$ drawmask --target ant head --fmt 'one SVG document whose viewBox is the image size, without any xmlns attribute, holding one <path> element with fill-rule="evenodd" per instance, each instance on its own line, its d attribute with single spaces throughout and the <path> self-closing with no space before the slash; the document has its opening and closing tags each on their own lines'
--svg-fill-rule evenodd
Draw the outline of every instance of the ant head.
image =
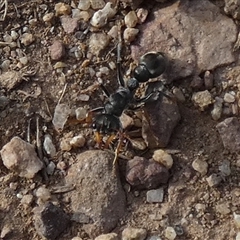
<svg viewBox="0 0 240 240">
<path fill-rule="evenodd" d="M 131 78 L 127 80 L 127 87 L 131 92 L 135 90 L 139 87 L 139 83 L 137 79 L 135 78 Z"/>
<path fill-rule="evenodd" d="M 150 74 L 146 66 L 142 64 L 141 64 L 137 66 L 134 70 L 133 74 L 135 79 L 137 79 L 138 82 L 147 82 L 149 80 L 150 76 Z"/>
</svg>

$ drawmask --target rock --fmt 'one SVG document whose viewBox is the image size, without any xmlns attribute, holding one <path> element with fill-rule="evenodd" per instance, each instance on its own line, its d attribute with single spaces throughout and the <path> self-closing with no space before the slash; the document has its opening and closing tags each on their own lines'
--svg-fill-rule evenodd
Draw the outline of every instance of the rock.
<svg viewBox="0 0 240 240">
<path fill-rule="evenodd" d="M 221 183 L 222 179 L 219 175 L 215 174 L 211 174 L 210 176 L 206 178 L 207 181 L 209 186 L 212 187 L 213 187 L 217 186 Z"/>
<path fill-rule="evenodd" d="M 71 112 L 71 110 L 68 105 L 63 103 L 58 103 L 60 104 L 57 104 L 55 109 L 53 118 L 52 122 L 54 126 L 57 131 L 61 131 L 63 128 Z"/>
<path fill-rule="evenodd" d="M 191 88 L 195 90 L 198 90 L 202 89 L 203 85 L 203 79 L 202 78 L 198 76 L 194 76 L 190 84 Z"/>
<path fill-rule="evenodd" d="M 225 13 L 232 16 L 235 19 L 240 20 L 240 4 L 239 0 L 224 0 L 225 4 L 224 9 Z"/>
<path fill-rule="evenodd" d="M 150 149 L 166 147 L 169 142 L 172 133 L 174 129 L 180 120 L 181 117 L 179 111 L 177 103 L 172 99 L 162 95 L 161 93 L 161 89 L 158 90 L 158 86 L 162 82 L 156 82 L 151 84 L 149 83 L 146 95 L 150 92 L 159 91 L 159 95 L 153 101 L 149 101 L 145 103 L 145 105 L 143 109 L 144 111 L 142 125 L 142 135 L 147 145 Z"/>
<path fill-rule="evenodd" d="M 169 240 L 174 240 L 175 239 L 177 235 L 174 228 L 172 227 L 167 227 L 165 230 L 165 237 Z"/>
<path fill-rule="evenodd" d="M 109 38 L 107 34 L 103 33 L 92 33 L 89 40 L 89 48 L 90 52 L 98 56 L 101 51 L 107 47 L 109 42 Z"/>
<path fill-rule="evenodd" d="M 145 158 L 136 156 L 133 159 L 128 161 L 126 167 L 126 179 L 129 184 L 137 189 L 153 189 L 158 187 L 162 184 L 163 184 L 167 183 L 169 176 L 169 174 L 167 168 L 162 165 L 151 159 L 149 160 Z"/>
<path fill-rule="evenodd" d="M 240 214 L 236 214 L 235 212 L 233 213 L 235 226 L 239 229 L 240 229 Z"/>
<path fill-rule="evenodd" d="M 79 135 L 74 137 L 70 140 L 70 144 L 72 147 L 79 148 L 83 147 L 85 144 L 86 140 L 83 135 Z"/>
<path fill-rule="evenodd" d="M 147 18 L 148 14 L 148 10 L 143 8 L 139 8 L 138 10 L 137 8 L 137 13 L 138 23 L 141 24 L 145 22 Z"/>
<path fill-rule="evenodd" d="M 232 175 L 231 174 L 230 161 L 226 160 L 225 159 L 219 167 L 219 170 L 224 178 L 225 177 Z"/>
<path fill-rule="evenodd" d="M 152 158 L 156 161 L 160 163 L 168 169 L 172 168 L 173 162 L 172 156 L 165 151 L 161 149 L 158 150 L 155 150 L 153 155 Z"/>
<path fill-rule="evenodd" d="M 223 100 L 227 103 L 231 103 L 235 102 L 235 96 L 230 93 L 225 93 L 224 96 Z"/>
<path fill-rule="evenodd" d="M 27 194 L 23 196 L 21 200 L 21 204 L 25 206 L 23 207 L 30 207 L 33 202 L 33 195 L 31 194 Z"/>
<path fill-rule="evenodd" d="M 54 157 L 56 154 L 56 148 L 53 143 L 52 141 L 52 137 L 48 134 L 45 134 L 44 137 L 43 147 L 45 151 L 50 157 Z"/>
<path fill-rule="evenodd" d="M 216 97 L 215 100 L 213 107 L 213 111 L 212 109 L 211 113 L 213 120 L 219 120 L 221 118 L 223 105 L 223 99 L 218 97 Z"/>
<path fill-rule="evenodd" d="M 135 40 L 136 37 L 139 32 L 139 29 L 133 28 L 126 28 L 123 33 L 123 38 L 126 43 L 129 43 Z"/>
<path fill-rule="evenodd" d="M 70 16 L 62 16 L 61 19 L 61 23 L 63 28 L 66 33 L 70 34 L 74 32 L 78 27 L 78 19 L 69 17 Z"/>
<path fill-rule="evenodd" d="M 129 13 L 128 11 L 128 15 L 127 13 L 124 19 L 125 23 L 125 25 L 129 28 L 133 28 L 137 25 L 138 21 L 137 15 L 136 15 L 135 11 L 130 11 Z"/>
<path fill-rule="evenodd" d="M 114 228 L 115 228 L 118 221 L 125 213 L 125 202 L 126 204 L 125 194 L 122 188 L 117 169 L 114 169 L 113 162 L 114 156 L 108 152 L 97 150 L 91 150 L 78 155 L 75 163 L 69 167 L 68 175 L 66 177 L 67 184 L 75 185 L 75 190 L 68 195 L 73 213 L 82 213 L 88 216 L 93 222 L 83 226 L 85 231 L 93 238 L 101 234 L 109 232 Z"/>
<path fill-rule="evenodd" d="M 51 194 L 49 190 L 44 186 L 39 187 L 36 191 L 36 197 L 38 198 L 43 202 L 48 202 L 46 201 L 50 200 L 51 196 Z"/>
<path fill-rule="evenodd" d="M 230 117 L 219 123 L 216 127 L 221 137 L 224 147 L 233 153 L 239 152 L 240 150 L 240 123 L 237 117 Z"/>
<path fill-rule="evenodd" d="M 54 205 L 50 202 L 49 202 L 42 206 L 43 207 L 38 207 L 34 209 L 34 223 L 37 233 L 42 237 L 44 237 L 48 239 L 56 239 L 68 226 L 70 222 L 70 220 L 67 214 L 60 208 Z"/>
<path fill-rule="evenodd" d="M 113 7 L 112 3 L 108 2 L 103 9 L 96 11 L 93 15 L 90 22 L 93 27 L 100 28 L 107 24 L 108 19 L 112 18 L 116 13 L 116 8 Z"/>
<path fill-rule="evenodd" d="M 147 191 L 147 202 L 152 203 L 159 203 L 163 202 L 164 193 L 164 189 L 163 188 L 160 188 L 156 189 Z"/>
<path fill-rule="evenodd" d="M 214 82 L 213 75 L 210 71 L 206 71 L 204 74 L 204 84 L 206 89 L 209 90 L 213 88 Z"/>
<path fill-rule="evenodd" d="M 86 0 L 82 1 L 80 0 L 78 4 L 78 9 L 83 10 L 85 11 L 89 9 L 91 5 L 90 0 Z"/>
<path fill-rule="evenodd" d="M 0 152 L 2 159 L 3 163 L 5 167 L 11 170 L 16 172 L 20 177 L 31 178 L 33 178 L 37 172 L 41 170 L 43 166 L 43 164 L 38 157 L 35 151 L 35 147 L 32 145 L 24 141 L 18 137 L 13 137 L 10 142 L 3 146 L 3 147 Z"/>
<path fill-rule="evenodd" d="M 29 46 L 31 44 L 35 41 L 35 39 L 33 35 L 34 34 L 28 33 L 23 33 L 20 39 L 21 43 L 25 46 Z"/>
<path fill-rule="evenodd" d="M 144 240 L 147 236 L 147 231 L 145 229 L 137 228 L 128 227 L 124 229 L 122 233 L 122 240 Z"/>
<path fill-rule="evenodd" d="M 46 168 L 46 171 L 48 175 L 53 175 L 54 171 L 56 167 L 55 163 L 51 161 L 50 161 Z"/>
<path fill-rule="evenodd" d="M 181 89 L 176 87 L 174 87 L 172 91 L 174 95 L 177 100 L 178 101 L 183 103 L 184 101 L 185 103 L 185 99 L 186 100 L 184 95 Z"/>
<path fill-rule="evenodd" d="M 90 0 L 91 5 L 92 9 L 96 10 L 99 9 L 104 8 L 105 4 L 104 0 Z"/>
<path fill-rule="evenodd" d="M 56 39 L 50 47 L 49 46 L 50 56 L 52 60 L 59 60 L 64 57 L 65 53 L 65 49 L 64 45 L 61 41 L 57 40 Z"/>
<path fill-rule="evenodd" d="M 149 51 L 158 51 L 167 53 L 171 61 L 171 63 L 168 71 L 169 75 L 169 80 L 180 79 L 192 75 L 198 75 L 203 72 L 208 70 L 210 71 L 224 65 L 229 64 L 235 61 L 234 54 L 232 49 L 237 37 L 237 27 L 231 19 L 223 15 L 219 7 L 207 0 L 199 1 L 194 1 L 188 0 L 183 4 L 179 1 L 162 8 L 157 7 L 151 11 L 151 16 L 148 16 L 153 20 L 139 26 L 141 35 L 135 45 L 131 45 L 131 53 L 134 60 L 138 60 L 140 56 Z M 226 31 L 229 34 L 226 36 Z M 206 22 L 209 24 L 202 24 Z"/>
<path fill-rule="evenodd" d="M 95 240 L 118 240 L 119 239 L 117 234 L 115 233 L 111 233 L 107 234 L 103 234 L 95 238 Z"/>
<path fill-rule="evenodd" d="M 0 110 L 4 110 L 8 104 L 9 103 L 9 99 L 5 96 L 1 95 L 3 96 L 0 96 Z"/>
<path fill-rule="evenodd" d="M 208 164 L 207 162 L 202 160 L 198 158 L 194 160 L 192 164 L 193 169 L 198 172 L 202 175 L 206 175 L 208 170 Z"/>
<path fill-rule="evenodd" d="M 71 12 L 71 6 L 67 4 L 60 2 L 56 4 L 55 5 L 55 12 L 56 16 L 67 15 L 69 15 Z"/>
<path fill-rule="evenodd" d="M 126 114 L 124 112 L 120 117 L 120 119 L 123 129 L 127 129 L 133 126 L 134 122 L 133 123 L 133 118 L 132 118 Z"/>
<path fill-rule="evenodd" d="M 201 111 L 204 111 L 207 107 L 213 103 L 213 99 L 211 93 L 207 90 L 203 91 L 201 91 L 194 93 L 193 92 L 192 99 L 193 103 L 198 107 L 199 107 Z"/>
<path fill-rule="evenodd" d="M 43 21 L 48 24 L 51 24 L 53 21 L 54 17 L 54 13 L 52 12 L 50 13 L 46 13 L 43 17 Z"/>
<path fill-rule="evenodd" d="M 231 211 L 229 208 L 229 204 L 227 203 L 220 203 L 222 204 L 217 204 L 216 207 L 216 211 L 221 214 L 224 215 L 228 215 Z"/>
</svg>

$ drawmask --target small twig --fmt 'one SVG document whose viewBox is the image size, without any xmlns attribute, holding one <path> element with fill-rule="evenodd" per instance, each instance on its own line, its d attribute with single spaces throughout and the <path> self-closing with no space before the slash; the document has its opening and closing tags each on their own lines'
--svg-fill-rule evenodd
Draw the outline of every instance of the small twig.
<svg viewBox="0 0 240 240">
<path fill-rule="evenodd" d="M 0 21 L 4 21 L 7 13 L 8 7 L 8 0 L 3 0 L 5 1 L 1 3 L 0 9 L 4 6 L 5 6 L 4 10 L 4 14 L 3 15 L 0 19 Z"/>
<path fill-rule="evenodd" d="M 27 132 L 27 142 L 29 142 L 29 144 L 31 140 L 30 139 L 30 132 L 31 120 L 32 120 L 31 117 L 28 121 Z"/>
<path fill-rule="evenodd" d="M 75 185 L 70 185 L 70 184 L 68 185 L 60 186 L 56 186 L 52 187 L 51 191 L 50 189 L 51 193 L 64 193 L 72 191 L 75 189 Z"/>
<path fill-rule="evenodd" d="M 51 119 L 53 119 L 52 115 L 50 111 L 49 106 L 45 98 L 43 98 L 44 102 L 45 102 L 48 113 L 50 115 Z"/>
<path fill-rule="evenodd" d="M 66 91 L 67 86 L 67 82 L 64 87 L 63 91 L 58 101 L 58 103 L 59 105 Z"/>
</svg>

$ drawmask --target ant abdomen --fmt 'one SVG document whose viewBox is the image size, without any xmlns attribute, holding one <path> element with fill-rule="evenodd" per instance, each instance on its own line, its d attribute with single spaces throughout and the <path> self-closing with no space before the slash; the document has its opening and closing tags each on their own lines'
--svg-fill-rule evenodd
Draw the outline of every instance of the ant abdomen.
<svg viewBox="0 0 240 240">
<path fill-rule="evenodd" d="M 134 69 L 133 73 L 134 79 L 135 77 L 138 81 L 139 82 L 145 82 L 149 80 L 150 78 L 154 78 L 159 76 L 166 70 L 167 66 L 167 61 L 166 57 L 163 53 L 159 52 L 149 52 L 145 54 L 140 58 L 139 65 Z"/>
</svg>

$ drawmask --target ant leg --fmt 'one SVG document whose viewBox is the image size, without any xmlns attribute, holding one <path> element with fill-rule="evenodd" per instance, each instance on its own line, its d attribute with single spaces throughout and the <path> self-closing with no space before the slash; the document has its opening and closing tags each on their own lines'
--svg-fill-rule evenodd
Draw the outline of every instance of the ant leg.
<svg viewBox="0 0 240 240">
<path fill-rule="evenodd" d="M 101 150 L 102 146 L 102 135 L 97 131 L 93 134 L 95 135 L 95 139 L 97 143 L 99 149 L 100 148 Z"/>
<path fill-rule="evenodd" d="M 105 143 L 104 148 L 108 148 L 112 141 L 116 138 L 116 134 L 111 134 L 108 138 Z"/>
<path fill-rule="evenodd" d="M 100 86 L 105 95 L 109 98 L 110 96 L 110 94 L 106 87 L 102 84 L 100 84 Z"/>
<path fill-rule="evenodd" d="M 117 146 L 115 152 L 114 160 L 113 161 L 113 165 L 115 165 L 120 151 L 121 149 L 122 144 L 125 137 L 125 134 L 121 131 L 119 131 L 119 138 Z"/>
</svg>

